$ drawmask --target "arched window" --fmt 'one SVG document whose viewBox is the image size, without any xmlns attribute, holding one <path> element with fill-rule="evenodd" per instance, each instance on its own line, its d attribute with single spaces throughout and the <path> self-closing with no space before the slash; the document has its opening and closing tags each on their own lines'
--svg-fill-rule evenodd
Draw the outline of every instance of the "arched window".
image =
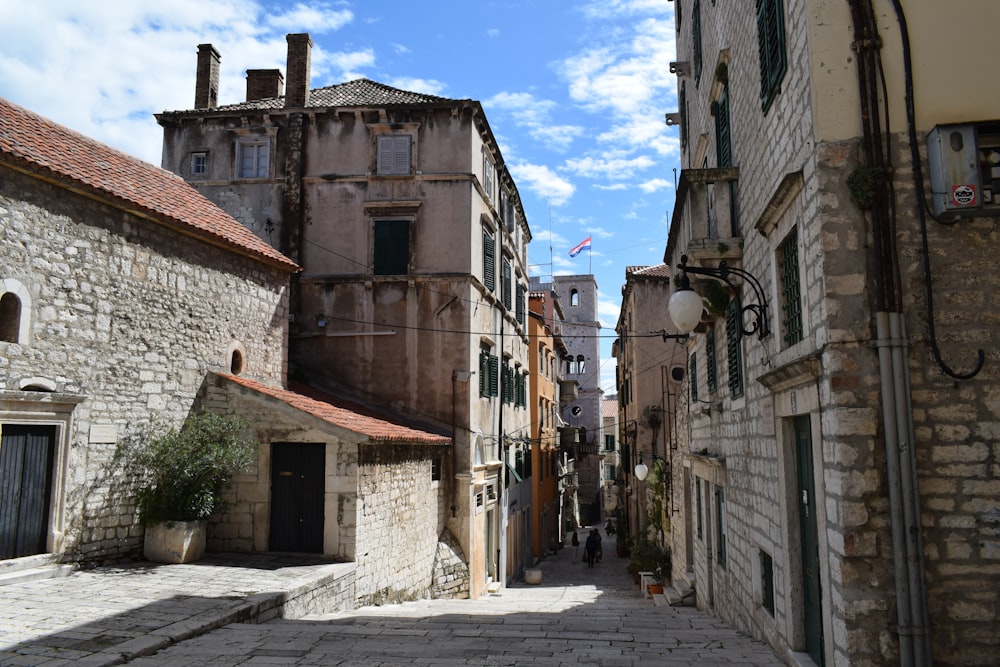
<svg viewBox="0 0 1000 667">
<path fill-rule="evenodd" d="M 582 355 L 578 355 L 576 359 L 577 373 L 582 374 L 585 372 L 585 357 Z"/>
<path fill-rule="evenodd" d="M 15 343 L 19 342 L 21 316 L 21 301 L 15 294 L 8 292 L 0 296 L 0 341 Z"/>
<path fill-rule="evenodd" d="M 570 292 L 570 306 L 579 306 L 579 293 L 577 289 L 573 288 Z"/>
</svg>

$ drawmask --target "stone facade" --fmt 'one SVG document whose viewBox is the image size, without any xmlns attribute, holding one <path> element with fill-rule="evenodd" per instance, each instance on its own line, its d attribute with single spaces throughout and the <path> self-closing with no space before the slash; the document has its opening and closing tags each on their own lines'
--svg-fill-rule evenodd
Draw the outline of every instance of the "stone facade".
<svg viewBox="0 0 1000 667">
<path fill-rule="evenodd" d="M 518 393 L 500 396 L 500 377 L 508 387 L 527 384 L 526 249 L 531 236 L 515 187 L 479 103 L 418 94 L 363 80 L 309 90 L 309 35 L 289 35 L 288 95 L 192 111 L 167 112 L 156 116 L 164 129 L 163 167 L 180 175 L 253 231 L 303 266 L 291 295 L 290 375 L 306 383 L 343 392 L 454 434 L 454 450 L 447 467 L 453 480 L 442 486 L 434 537 L 447 527 L 459 540 L 472 574 L 471 596 L 483 595 L 491 583 L 505 581 L 508 512 L 502 476 L 506 435 L 528 433 L 531 412 Z M 206 64 L 198 77 L 212 79 L 213 69 Z"/>
<path fill-rule="evenodd" d="M 613 349 L 616 355 L 619 392 L 617 422 L 622 425 L 622 448 L 629 455 L 622 463 L 620 490 L 629 487 L 636 490 L 635 496 L 623 493 L 619 501 L 628 519 L 628 530 L 633 539 L 651 539 L 668 548 L 671 515 L 669 498 L 665 495 L 678 437 L 674 420 L 674 409 L 681 391 L 687 364 L 684 342 L 675 338 L 665 338 L 662 334 L 677 335 L 665 306 L 670 290 L 670 271 L 666 265 L 627 267 L 621 309 L 616 328 L 618 338 Z M 635 478 L 635 467 L 641 460 L 647 467 L 649 477 L 644 482 Z"/>
<path fill-rule="evenodd" d="M 674 581 L 697 591 L 697 604 L 769 643 L 801 664 L 990 664 L 998 647 L 998 588 L 982 584 L 997 579 L 1000 497 L 997 481 L 998 359 L 995 253 L 997 209 L 967 214 L 954 225 L 939 225 L 924 210 L 932 189 L 926 139 L 936 124 L 978 123 L 979 141 L 991 140 L 1000 94 L 970 74 L 989 29 L 974 21 L 960 34 L 942 23 L 929 6 L 906 5 L 907 32 L 890 2 L 829 3 L 812 0 L 761 1 L 764 22 L 781 19 L 779 59 L 762 67 L 760 38 L 750 6 L 680 0 L 678 4 L 678 63 L 684 163 L 664 261 L 676 270 L 685 254 L 690 266 L 714 268 L 723 260 L 760 280 L 769 335 L 740 334 L 726 321 L 724 296 L 716 313 L 706 279 L 697 282 L 710 307 L 688 344 L 689 382 L 677 407 L 682 464 L 673 467 L 674 500 L 686 529 L 673 531 Z M 886 76 L 886 95 L 878 85 L 869 110 L 861 111 L 858 67 L 874 67 L 874 45 Z M 891 170 L 891 185 L 862 204 L 859 165 Z M 748 281 L 735 282 L 744 306 L 761 303 Z M 998 16 L 992 3 L 976 2 L 964 9 L 977 16 Z M 906 82 L 912 75 L 914 108 L 908 114 Z M 774 88 L 761 84 L 762 73 L 776 76 Z M 913 62 L 902 56 L 907 34 Z M 756 314 L 744 311 L 744 324 L 754 324 Z M 976 349 L 986 351 L 977 370 Z"/>
<path fill-rule="evenodd" d="M 203 222 L 223 213 L 176 178 L 0 101 L 0 298 L 17 300 L 19 311 L 3 311 L 4 325 L 19 322 L 0 342 L 0 426 L 5 437 L 21 427 L 51 429 L 52 461 L 47 467 L 50 507 L 42 519 L 45 550 L 69 560 L 104 561 L 137 554 L 144 534 L 136 519 L 134 502 L 114 460 L 118 440 L 138 425 L 156 419 L 177 426 L 188 416 L 207 371 L 239 366 L 241 371 L 275 384 L 284 378 L 288 275 L 295 265 L 267 263 L 219 240 L 201 240 L 185 219 L 149 214 L 159 203 L 124 201 L 115 191 L 117 178 L 131 177 L 149 191 L 187 197 Z M 103 189 L 83 186 L 85 168 L 73 162 L 79 148 L 91 165 L 102 162 L 110 170 Z M 9 149 L 5 138 L 27 126 L 37 146 L 28 141 Z M 46 161 L 48 171 L 43 179 L 29 168 L 33 160 Z M 45 156 L 45 146 L 63 146 L 57 156 Z"/>
</svg>

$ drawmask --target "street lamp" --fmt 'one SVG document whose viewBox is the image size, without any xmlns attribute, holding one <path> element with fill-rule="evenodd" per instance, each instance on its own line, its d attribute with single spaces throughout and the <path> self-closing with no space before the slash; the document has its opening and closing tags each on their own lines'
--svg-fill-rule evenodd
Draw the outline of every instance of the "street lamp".
<svg viewBox="0 0 1000 667">
<path fill-rule="evenodd" d="M 687 265 L 687 255 L 683 255 L 677 268 L 681 270 L 680 284 L 668 301 L 668 309 L 671 319 L 682 335 L 690 332 L 700 323 L 704 305 L 701 297 L 691 287 L 688 274 L 706 276 L 722 280 L 732 289 L 735 295 L 736 307 L 740 315 L 740 336 L 756 333 L 761 340 L 769 334 L 766 295 L 760 283 L 752 274 L 738 267 L 731 267 L 724 261 L 714 268 Z M 732 275 L 745 280 L 753 289 L 757 302 L 744 305 L 740 296 L 740 290 L 732 280 Z M 747 324 L 745 316 L 748 312 L 751 318 Z"/>
<path fill-rule="evenodd" d="M 647 476 L 649 471 L 647 466 L 643 462 L 640 456 L 640 461 L 635 467 L 635 474 L 636 478 L 640 481 L 644 481 Z"/>
</svg>

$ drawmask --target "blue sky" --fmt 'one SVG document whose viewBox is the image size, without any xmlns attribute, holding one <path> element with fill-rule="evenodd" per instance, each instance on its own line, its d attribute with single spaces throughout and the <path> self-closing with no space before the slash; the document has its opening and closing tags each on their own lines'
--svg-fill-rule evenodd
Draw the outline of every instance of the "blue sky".
<svg viewBox="0 0 1000 667">
<path fill-rule="evenodd" d="M 102 2 L 0 0 L 0 96 L 158 166 L 163 135 L 152 114 L 193 107 L 197 44 L 210 43 L 222 54 L 219 103 L 236 103 L 245 99 L 245 69 L 285 67 L 286 33 L 309 32 L 314 41 L 311 84 L 314 88 L 363 77 L 408 90 L 480 101 L 518 187 L 534 238 L 528 250 L 532 275 L 594 273 L 599 286 L 599 316 L 602 323 L 602 389 L 614 393 L 614 360 L 609 357 L 626 266 L 661 263 L 674 196 L 675 170 L 680 170 L 677 129 L 665 126 L 663 114 L 676 111 L 676 77 L 668 71 L 675 54 L 673 3 L 667 0 L 443 0 L 422 3 L 396 1 L 254 2 L 247 0 L 106 0 Z M 570 259 L 568 250 L 591 235 L 592 251 Z"/>
</svg>

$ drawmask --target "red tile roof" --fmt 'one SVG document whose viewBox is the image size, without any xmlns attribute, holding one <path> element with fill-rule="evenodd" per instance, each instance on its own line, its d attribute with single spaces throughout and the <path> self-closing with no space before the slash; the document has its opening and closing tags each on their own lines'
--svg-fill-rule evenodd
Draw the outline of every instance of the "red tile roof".
<svg viewBox="0 0 1000 667">
<path fill-rule="evenodd" d="M 400 443 L 442 445 L 452 444 L 450 437 L 421 430 L 390 421 L 389 416 L 381 415 L 366 407 L 305 385 L 292 382 L 289 390 L 267 385 L 245 377 L 221 373 L 216 373 L 219 377 L 275 399 L 333 425 L 343 428 L 367 437 L 369 443 L 376 444 Z"/>
<path fill-rule="evenodd" d="M 114 149 L 0 98 L 0 162 L 86 196 L 97 198 L 218 246 L 250 256 L 289 272 L 296 272 L 299 267 L 194 189 L 178 176 Z"/>
<path fill-rule="evenodd" d="M 602 417 L 607 418 L 618 418 L 618 399 L 602 399 Z"/>
</svg>

